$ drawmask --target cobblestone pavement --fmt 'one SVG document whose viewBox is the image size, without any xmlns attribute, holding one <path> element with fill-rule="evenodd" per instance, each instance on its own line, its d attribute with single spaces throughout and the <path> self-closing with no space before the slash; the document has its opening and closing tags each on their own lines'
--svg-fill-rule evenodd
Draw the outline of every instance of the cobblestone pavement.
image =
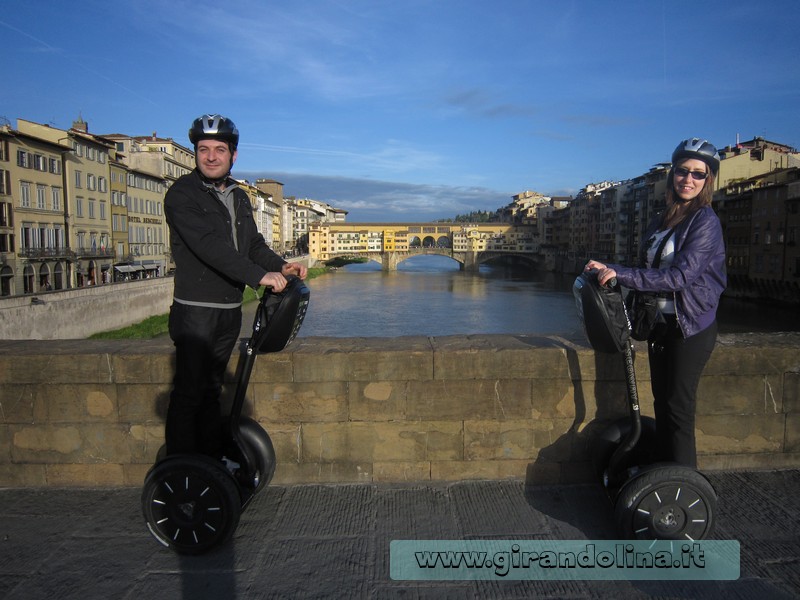
<svg viewBox="0 0 800 600">
<path fill-rule="evenodd" d="M 394 581 L 389 577 L 389 543 L 395 539 L 614 539 L 611 505 L 599 487 L 593 485 L 545 486 L 526 489 L 521 481 L 410 485 L 317 485 L 275 486 L 264 489 L 244 511 L 233 542 L 200 557 L 181 557 L 160 545 L 148 534 L 140 511 L 140 489 L 0 489 L 0 597 L 10 600 L 187 598 L 389 598 L 710 598 L 770 600 L 800 598 L 800 469 L 764 472 L 716 472 L 708 474 L 719 495 L 719 518 L 715 538 L 741 541 L 741 577 L 734 581 L 536 581 L 428 582 Z"/>
</svg>

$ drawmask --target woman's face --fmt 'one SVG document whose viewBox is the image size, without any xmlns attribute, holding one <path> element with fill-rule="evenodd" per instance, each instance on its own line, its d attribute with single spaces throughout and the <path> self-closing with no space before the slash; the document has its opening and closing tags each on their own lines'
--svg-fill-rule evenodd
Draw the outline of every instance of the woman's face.
<svg viewBox="0 0 800 600">
<path fill-rule="evenodd" d="M 675 166 L 674 171 L 673 183 L 676 196 L 683 202 L 689 201 L 696 197 L 702 190 L 706 182 L 705 178 L 708 174 L 708 167 L 703 161 L 696 159 L 685 159 Z M 697 179 L 696 176 L 703 173 L 704 178 Z"/>
</svg>

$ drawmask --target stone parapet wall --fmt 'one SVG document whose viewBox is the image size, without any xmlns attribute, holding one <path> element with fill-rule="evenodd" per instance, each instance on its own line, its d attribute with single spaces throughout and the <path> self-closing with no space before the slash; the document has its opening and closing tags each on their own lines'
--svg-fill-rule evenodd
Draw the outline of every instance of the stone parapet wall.
<svg viewBox="0 0 800 600">
<path fill-rule="evenodd" d="M 258 356 L 250 383 L 245 412 L 260 422 L 272 436 L 278 458 L 276 483 L 411 481 L 515 478 L 534 483 L 583 482 L 592 480 L 591 443 L 606 424 L 626 414 L 624 373 L 620 356 L 597 354 L 581 343 L 554 337 L 479 335 L 474 336 L 379 338 L 300 338 L 282 353 Z M 135 341 L 72 341 L 0 341 L 0 486 L 140 485 L 163 441 L 164 418 L 173 372 L 173 349 L 169 340 Z M 800 334 L 722 335 L 700 384 L 697 424 L 700 469 L 800 467 Z M 643 414 L 653 415 L 645 346 L 638 345 L 636 367 Z M 239 356 L 233 355 L 225 397 L 231 398 Z"/>
</svg>

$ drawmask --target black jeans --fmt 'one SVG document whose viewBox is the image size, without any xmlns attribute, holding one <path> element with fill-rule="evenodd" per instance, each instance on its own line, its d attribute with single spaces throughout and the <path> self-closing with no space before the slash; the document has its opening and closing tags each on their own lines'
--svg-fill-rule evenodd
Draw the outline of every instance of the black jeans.
<svg viewBox="0 0 800 600">
<path fill-rule="evenodd" d="M 665 324 L 658 325 L 648 340 L 648 349 L 656 423 L 657 459 L 696 468 L 695 418 L 696 408 L 696 393 L 701 375 L 715 346 L 717 335 L 717 321 L 703 331 L 684 339 L 674 315 L 668 315 Z"/>
<path fill-rule="evenodd" d="M 219 399 L 226 367 L 241 330 L 241 308 L 225 309 L 192 306 L 174 302 L 171 307 L 169 318 L 169 331 L 176 348 L 176 370 L 167 415 L 165 433 L 167 454 L 188 453 L 200 453 L 220 458 L 222 454 L 222 422 Z"/>
</svg>

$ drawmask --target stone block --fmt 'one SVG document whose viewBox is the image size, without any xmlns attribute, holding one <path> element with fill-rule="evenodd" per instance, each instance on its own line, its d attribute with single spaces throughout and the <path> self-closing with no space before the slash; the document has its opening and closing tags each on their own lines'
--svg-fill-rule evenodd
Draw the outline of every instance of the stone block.
<svg viewBox="0 0 800 600">
<path fill-rule="evenodd" d="M 47 485 L 60 487 L 67 486 L 73 487 L 118 486 L 126 485 L 122 464 L 49 464 L 47 468 Z"/>
<path fill-rule="evenodd" d="M 289 423 L 274 423 L 259 421 L 260 425 L 266 430 L 273 444 L 276 456 L 277 464 L 277 470 L 282 469 L 288 463 L 301 463 L 301 425 Z"/>
<path fill-rule="evenodd" d="M 287 349 L 283 351 L 275 353 L 260 354 L 256 357 L 251 376 L 251 381 L 255 381 L 267 383 L 278 382 L 289 382 L 294 381 L 294 353 Z M 236 354 L 232 357 L 232 365 L 227 371 L 233 375 L 229 378 L 232 382 L 237 380 L 239 372 L 238 362 L 233 362 L 235 360 L 239 360 Z"/>
<path fill-rule="evenodd" d="M 164 429 L 163 425 L 132 424 L 129 429 L 130 463 L 150 465 L 154 464 L 159 451 L 165 442 L 164 437 Z"/>
<path fill-rule="evenodd" d="M 13 464 L 6 462 L 0 464 L 0 487 L 42 487 L 48 484 L 46 473 L 46 466 L 41 464 Z"/>
<path fill-rule="evenodd" d="M 143 384 L 130 383 L 123 385 L 117 385 L 117 399 L 120 422 L 153 423 L 159 423 L 164 425 L 171 388 L 171 383 Z"/>
<path fill-rule="evenodd" d="M 800 372 L 792 372 L 784 373 L 783 400 L 783 408 L 785 413 L 800 413 Z"/>
<path fill-rule="evenodd" d="M 596 352 L 590 349 L 568 345 L 565 350 L 570 377 L 574 380 L 587 380 L 606 381 L 625 380 L 625 365 L 622 354 L 615 354 Z M 637 347 L 634 352 L 634 363 L 638 376 L 649 377 L 649 369 L 645 369 L 648 361 L 646 347 Z"/>
<path fill-rule="evenodd" d="M 776 414 L 783 412 L 783 375 L 766 375 L 762 377 L 733 375 L 707 376 L 701 377 L 697 395 L 697 414 L 719 415 Z"/>
<path fill-rule="evenodd" d="M 791 453 L 800 453 L 800 412 L 793 412 L 785 416 L 784 452 Z"/>
<path fill-rule="evenodd" d="M 800 360 L 800 336 L 796 334 L 740 334 L 721 336 L 704 372 L 704 375 L 768 375 L 772 377 L 785 372 L 796 370 Z"/>
<path fill-rule="evenodd" d="M 732 454 L 707 455 L 698 455 L 698 468 L 702 471 L 763 470 L 788 469 L 800 469 L 800 452 L 786 452 L 782 453 Z"/>
<path fill-rule="evenodd" d="M 532 412 L 531 414 L 534 419 L 553 418 L 562 418 L 567 417 L 574 418 L 580 407 L 579 403 L 582 398 L 570 379 L 546 379 L 531 381 Z"/>
<path fill-rule="evenodd" d="M 52 423 L 71 423 L 104 422 L 114 423 L 118 421 L 117 388 L 114 384 L 63 384 L 56 387 L 47 385 L 36 386 L 35 393 L 40 402 L 47 407 L 47 422 Z"/>
<path fill-rule="evenodd" d="M 0 385 L 8 383 L 20 384 L 24 383 L 56 385 L 73 383 L 77 384 L 86 383 L 113 383 L 113 370 L 111 356 L 105 353 L 92 354 L 88 353 L 75 354 L 67 353 L 51 353 L 45 350 L 38 354 L 28 355 L 14 359 L 7 356 L 3 357 L 5 364 L 4 368 L 0 370 L 0 374 L 3 378 Z M 93 344 L 87 343 L 87 348 L 92 348 Z"/>
<path fill-rule="evenodd" d="M 512 460 L 471 460 L 431 461 L 431 480 L 436 481 L 487 480 L 514 479 L 521 480 L 525 477 L 528 461 L 518 459 Z"/>
<path fill-rule="evenodd" d="M 294 352 L 294 380 L 300 382 L 339 381 L 369 381 L 424 380 L 431 379 L 433 372 L 433 356 L 428 338 L 420 336 L 402 337 L 402 344 L 395 338 L 302 338 L 296 341 L 297 346 Z"/>
<path fill-rule="evenodd" d="M 431 463 L 428 461 L 378 461 L 373 464 L 373 481 L 378 482 L 411 482 L 428 481 L 431 477 Z"/>
<path fill-rule="evenodd" d="M 554 420 L 520 420 L 500 421 L 488 420 L 474 421 L 468 420 L 464 422 L 464 455 L 466 460 L 471 461 L 482 460 L 533 459 L 537 457 L 541 449 L 549 447 L 568 428 L 571 421 L 563 422 L 564 430 L 554 431 Z"/>
<path fill-rule="evenodd" d="M 296 422 L 334 422 L 347 420 L 347 386 L 346 382 L 333 381 L 329 382 L 301 383 L 254 383 L 249 387 L 253 398 L 255 418 L 277 423 Z"/>
<path fill-rule="evenodd" d="M 131 462 L 131 435 L 127 426 L 106 424 L 90 423 L 91 424 L 37 425 L 12 425 L 9 430 L 12 437 L 11 459 L 15 462 L 44 463 L 52 464 L 67 463 L 116 463 L 123 464 Z"/>
<path fill-rule="evenodd" d="M 121 485 L 128 487 L 139 487 L 143 485 L 146 476 L 153 464 L 130 464 L 122 465 L 123 473 L 123 481 Z"/>
<path fill-rule="evenodd" d="M 528 418 L 531 414 L 531 385 L 529 380 L 523 379 L 476 380 L 463 378 L 459 380 L 409 381 L 407 408 L 407 419 L 454 420 L 489 418 L 504 420 L 509 419 Z"/>
<path fill-rule="evenodd" d="M 407 404 L 409 382 L 396 380 L 392 381 L 351 382 L 348 388 L 348 396 L 349 420 L 356 421 L 383 421 L 404 420 L 408 415 Z"/>
<path fill-rule="evenodd" d="M 463 458 L 463 441 L 462 426 L 461 422 L 407 421 L 403 422 L 349 423 L 303 423 L 302 428 L 302 462 L 346 462 L 361 463 L 377 461 L 401 461 L 454 460 Z"/>
<path fill-rule="evenodd" d="M 627 414 L 628 408 L 626 384 L 621 381 L 599 381 L 589 380 L 571 382 L 571 393 L 566 393 L 564 398 L 547 414 L 537 411 L 536 392 L 541 386 L 543 382 L 533 381 L 534 391 L 533 415 L 534 419 L 554 417 L 572 417 L 581 422 L 586 422 L 594 420 L 611 420 Z M 639 387 L 640 404 L 643 401 L 641 387 Z"/>
<path fill-rule="evenodd" d="M 552 339 L 502 335 L 476 335 L 472 336 L 448 336 L 434 338 L 434 359 L 435 371 L 434 376 L 435 380 L 494 379 L 504 379 L 521 378 L 530 379 L 569 378 L 569 370 L 565 350 Z"/>
<path fill-rule="evenodd" d="M 0 423 L 30 423 L 47 421 L 47 405 L 44 398 L 36 392 L 41 386 L 37 384 L 13 384 L 8 383 L 0 385 L 0 406 L 2 410 L 0 414 Z"/>
<path fill-rule="evenodd" d="M 175 360 L 174 351 L 170 350 L 169 353 L 140 353 L 128 352 L 111 355 L 111 362 L 115 382 L 121 384 L 135 383 L 139 384 L 144 383 L 164 384 L 171 383 L 175 373 Z"/>
<path fill-rule="evenodd" d="M 293 463 L 285 465 L 277 470 L 272 482 L 277 485 L 287 485 L 317 483 L 370 483 L 372 479 L 372 464 L 368 462 L 361 463 L 349 462 L 322 462 L 318 463 Z"/>
<path fill-rule="evenodd" d="M 784 449 L 785 415 L 781 414 L 768 414 L 766 415 L 698 415 L 696 421 L 696 440 L 698 454 L 719 454 L 782 453 Z"/>
</svg>

